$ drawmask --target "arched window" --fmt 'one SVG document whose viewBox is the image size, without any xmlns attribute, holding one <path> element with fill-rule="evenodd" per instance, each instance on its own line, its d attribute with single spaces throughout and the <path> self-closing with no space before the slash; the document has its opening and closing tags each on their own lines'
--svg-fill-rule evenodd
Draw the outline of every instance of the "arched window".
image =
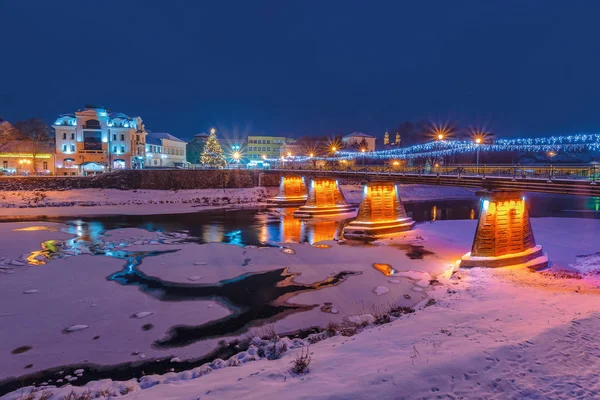
<svg viewBox="0 0 600 400">
<path fill-rule="evenodd" d="M 84 125 L 84 129 L 100 129 L 100 124 L 98 120 L 92 119 L 85 122 L 87 123 Z"/>
</svg>

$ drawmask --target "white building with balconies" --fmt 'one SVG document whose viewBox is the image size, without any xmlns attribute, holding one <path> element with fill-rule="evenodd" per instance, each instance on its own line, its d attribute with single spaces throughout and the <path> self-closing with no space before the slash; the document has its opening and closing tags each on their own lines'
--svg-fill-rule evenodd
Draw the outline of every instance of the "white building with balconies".
<svg viewBox="0 0 600 400">
<path fill-rule="evenodd" d="M 112 113 L 104 107 L 87 106 L 73 114 L 65 114 L 58 117 L 53 125 L 56 137 L 56 175 L 86 175 L 107 172 L 115 169 L 136 168 L 143 168 L 145 164 L 146 131 L 141 117 L 131 117 L 122 113 Z"/>
<path fill-rule="evenodd" d="M 186 159 L 186 142 L 168 133 L 152 133 L 147 134 L 146 141 L 146 167 L 187 167 L 191 164 Z"/>
</svg>

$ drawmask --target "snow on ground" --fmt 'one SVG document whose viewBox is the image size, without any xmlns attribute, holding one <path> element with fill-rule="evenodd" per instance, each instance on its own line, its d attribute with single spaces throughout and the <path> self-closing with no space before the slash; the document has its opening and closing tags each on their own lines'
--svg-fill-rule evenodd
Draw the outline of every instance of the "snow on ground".
<svg viewBox="0 0 600 400">
<path fill-rule="evenodd" d="M 446 398 L 485 399 L 547 399 L 598 398 L 600 394 L 600 349 L 597 345 L 597 333 L 600 328 L 599 283 L 551 279 L 543 275 L 516 269 L 474 269 L 459 272 L 452 280 L 442 280 L 443 286 L 434 287 L 436 303 L 391 323 L 370 326 L 353 337 L 337 336 L 309 346 L 312 362 L 306 375 L 294 375 L 289 370 L 300 349 L 294 348 L 277 360 L 246 361 L 238 367 L 230 367 L 217 363 L 188 372 L 144 377 L 141 381 L 115 382 L 108 380 L 91 383 L 82 388 L 46 389 L 60 395 L 66 395 L 73 389 L 77 392 L 104 389 L 117 393 L 124 389 L 131 392 L 122 399 L 218 399 L 233 398 L 254 399 L 277 398 L 345 399 Z M 26 388 L 4 398 L 14 400 L 30 389 Z"/>
<path fill-rule="evenodd" d="M 438 396 L 472 398 L 592 398 L 600 396 L 600 352 L 595 344 L 600 324 L 600 280 L 597 275 L 564 280 L 513 269 L 459 271 L 460 279 L 449 281 L 439 275 L 470 249 L 477 221 L 439 221 L 417 225 L 417 229 L 398 238 L 378 241 L 369 246 L 329 241 L 330 248 L 320 248 L 305 244 L 285 244 L 296 251 L 287 255 L 281 248 L 245 248 L 217 243 L 197 244 L 147 245 L 148 233 L 136 235 L 136 230 L 111 230 L 105 240 L 129 240 L 127 251 L 176 249 L 180 251 L 144 259 L 139 270 L 172 282 L 190 282 L 190 277 L 200 277 L 196 283 L 213 283 L 245 273 L 288 267 L 291 273 L 301 273 L 294 281 L 310 284 L 342 271 L 362 271 L 337 286 L 301 293 L 287 299 L 289 303 L 322 305 L 309 311 L 292 314 L 272 323 L 276 332 L 287 332 L 312 325 L 324 326 L 331 321 L 340 321 L 344 316 L 368 313 L 393 301 L 407 305 L 434 297 L 438 303 L 390 324 L 374 326 L 353 337 L 335 337 L 310 346 L 313 359 L 308 375 L 296 376 L 289 373 L 290 363 L 299 349 L 288 351 L 281 360 L 251 362 L 236 368 L 219 368 L 226 363 L 212 363 L 210 377 L 191 378 L 201 373 L 174 373 L 125 383 L 95 382 L 77 390 L 108 388 L 118 393 L 123 387 L 136 391 L 126 397 L 155 399 L 268 398 L 434 398 Z M 166 355 L 164 350 L 151 349 L 150 344 L 175 324 L 193 324 L 225 316 L 230 311 L 213 301 L 162 302 L 133 286 L 123 287 L 105 278 L 123 267 L 124 260 L 84 255 L 54 260 L 43 266 L 15 268 L 13 275 L 0 275 L 0 320 L 12 328 L 0 331 L 0 355 L 28 345 L 32 349 L 8 356 L 10 362 L 0 365 L 0 377 L 22 375 L 36 370 L 85 360 L 106 363 Z M 531 220 L 537 241 L 548 253 L 555 269 L 593 271 L 594 262 L 582 262 L 581 255 L 592 261 L 598 249 L 591 238 L 599 236 L 600 220 L 543 218 Z M 181 358 L 200 356 L 217 343 L 214 339 L 166 351 L 171 356 Z M 27 233 L 45 234 L 61 232 L 11 230 L 28 224 L 0 224 L 3 229 L 19 236 L 19 242 L 36 244 L 40 237 L 26 238 Z M 385 263 L 401 273 L 388 277 L 372 267 L 372 263 Z M 66 334 L 61 331 L 73 325 L 86 325 L 90 328 Z M 429 277 L 438 279 L 442 285 L 419 285 Z M 70 386 L 51 390 L 62 396 L 74 389 Z M 256 334 L 263 328 L 253 328 L 246 335 Z M 151 331 L 141 329 L 147 323 L 153 324 Z M 242 363 L 257 357 L 244 355 Z M 21 392 L 3 398 L 18 399 Z M 145 318 L 130 318 L 142 312 Z"/>
<path fill-rule="evenodd" d="M 181 190 L 177 191 L 149 190 L 86 189 L 38 192 L 32 191 L 10 191 L 0 192 L 0 218 L 26 216 L 46 215 L 50 216 L 63 215 L 142 214 L 171 213 L 182 213 L 233 205 L 256 204 L 265 201 L 273 190 L 257 187 L 258 188 Z"/>
</svg>

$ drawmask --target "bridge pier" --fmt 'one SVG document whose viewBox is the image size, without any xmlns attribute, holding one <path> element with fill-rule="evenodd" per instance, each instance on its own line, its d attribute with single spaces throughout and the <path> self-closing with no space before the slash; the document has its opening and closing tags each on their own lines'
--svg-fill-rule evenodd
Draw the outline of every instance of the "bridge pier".
<svg viewBox="0 0 600 400">
<path fill-rule="evenodd" d="M 344 229 L 343 233 L 345 238 L 352 239 L 375 239 L 381 237 L 393 235 L 414 228 L 415 222 L 407 216 L 396 186 L 393 182 L 370 182 L 364 186 L 362 199 L 356 220 L 349 223 Z"/>
<path fill-rule="evenodd" d="M 308 197 L 305 205 L 294 211 L 294 217 L 299 218 L 309 218 L 334 217 L 349 213 L 353 214 L 357 211 L 355 206 L 348 205 L 339 187 L 337 180 L 330 178 L 315 178 L 311 180 L 308 192 Z"/>
<path fill-rule="evenodd" d="M 285 176 L 285 175 L 281 177 L 279 191 L 278 195 L 268 200 L 268 203 L 280 206 L 297 206 L 305 204 L 307 199 L 307 190 L 304 178 L 298 175 L 293 175 Z"/>
<path fill-rule="evenodd" d="M 481 210 L 471 252 L 464 255 L 461 260 L 460 267 L 502 267 L 518 265 L 536 270 L 548 267 L 548 258 L 544 253 L 541 245 L 536 245 L 523 193 L 518 191 L 494 191 L 483 195 L 481 201 Z"/>
</svg>

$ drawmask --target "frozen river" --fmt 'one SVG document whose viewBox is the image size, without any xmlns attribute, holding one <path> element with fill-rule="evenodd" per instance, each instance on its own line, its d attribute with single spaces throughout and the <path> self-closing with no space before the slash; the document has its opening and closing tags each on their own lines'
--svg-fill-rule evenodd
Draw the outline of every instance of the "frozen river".
<svg viewBox="0 0 600 400">
<path fill-rule="evenodd" d="M 478 213 L 478 200 L 407 202 L 406 211 L 420 223 L 417 229 L 394 240 L 365 245 L 337 241 L 346 220 L 304 222 L 291 217 L 292 209 L 249 211 L 219 211 L 192 214 L 100 217 L 0 224 L 1 259 L 0 353 L 11 361 L 0 366 L 0 394 L 20 382 L 44 381 L 81 383 L 100 378 L 126 379 L 144 374 L 184 370 L 217 357 L 225 357 L 239 350 L 244 341 L 271 326 L 280 334 L 302 335 L 346 317 L 365 313 L 392 303 L 410 307 L 428 298 L 430 280 L 443 273 L 469 249 Z M 597 231 L 598 199 L 534 197 L 528 200 L 532 216 L 585 217 L 588 231 Z M 534 230 L 541 244 L 564 224 L 572 225 L 572 219 L 534 219 Z M 372 267 L 374 263 L 388 264 L 401 273 L 391 279 Z M 552 259 L 567 266 L 570 259 L 561 252 Z M 80 368 L 87 371 L 83 377 L 73 373 Z M 583 245 L 577 251 L 594 253 Z"/>
</svg>

